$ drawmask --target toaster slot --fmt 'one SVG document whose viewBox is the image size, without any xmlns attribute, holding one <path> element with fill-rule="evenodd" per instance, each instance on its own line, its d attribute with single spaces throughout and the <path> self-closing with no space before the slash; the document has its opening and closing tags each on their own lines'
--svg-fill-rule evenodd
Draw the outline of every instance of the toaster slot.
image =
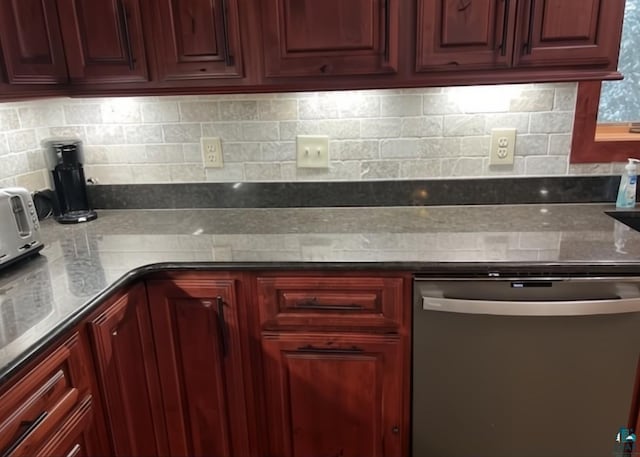
<svg viewBox="0 0 640 457">
<path fill-rule="evenodd" d="M 18 232 L 21 237 L 25 237 L 29 236 L 31 232 L 27 212 L 22 200 L 19 196 L 12 196 L 10 199 L 10 203 L 13 214 L 15 219 Z"/>
</svg>

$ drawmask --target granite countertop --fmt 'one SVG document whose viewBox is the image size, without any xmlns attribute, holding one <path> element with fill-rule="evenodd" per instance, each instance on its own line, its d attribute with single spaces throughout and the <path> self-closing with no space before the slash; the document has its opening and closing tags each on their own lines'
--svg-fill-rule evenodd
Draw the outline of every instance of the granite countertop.
<svg viewBox="0 0 640 457">
<path fill-rule="evenodd" d="M 166 267 L 203 268 L 393 268 L 419 272 L 423 269 L 480 265 L 499 268 L 505 265 L 590 266 L 640 268 L 640 234 L 604 214 L 614 205 L 563 205 L 339 208 L 161 210 L 100 211 L 97 221 L 79 225 L 62 225 L 50 220 L 42 222 L 41 237 L 46 246 L 38 257 L 11 266 L 0 274 L 0 382 L 5 380 L 30 357 L 68 326 L 77 321 L 110 291 L 144 272 Z"/>
</svg>

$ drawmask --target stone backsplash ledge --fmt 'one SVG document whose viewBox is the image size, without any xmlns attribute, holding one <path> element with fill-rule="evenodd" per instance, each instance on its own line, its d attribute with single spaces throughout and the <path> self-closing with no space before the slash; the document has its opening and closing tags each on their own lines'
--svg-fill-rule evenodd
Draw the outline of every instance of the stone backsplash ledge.
<svg viewBox="0 0 640 457">
<path fill-rule="evenodd" d="M 538 176 L 618 173 L 620 164 L 569 165 L 568 160 L 576 98 L 576 83 L 495 86 L 239 95 L 219 95 L 69 99 L 65 98 L 0 104 L 0 186 L 22 185 L 33 190 L 47 186 L 47 177 L 40 142 L 49 137 L 76 137 L 85 141 L 86 175 L 103 184 L 210 182 L 365 180 L 391 180 L 464 177 Z M 321 134 L 329 136 L 330 167 L 326 169 L 297 169 L 295 159 L 295 141 L 298 134 Z M 517 128 L 516 157 L 514 166 L 494 167 L 487 162 L 491 128 Z M 224 168 L 204 170 L 199 141 L 203 137 L 216 136 L 222 138 Z"/>
</svg>

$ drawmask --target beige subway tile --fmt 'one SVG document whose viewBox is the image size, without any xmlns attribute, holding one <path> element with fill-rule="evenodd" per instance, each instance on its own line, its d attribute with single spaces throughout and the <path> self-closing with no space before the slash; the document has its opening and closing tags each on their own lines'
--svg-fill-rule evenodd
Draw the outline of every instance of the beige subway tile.
<svg viewBox="0 0 640 457">
<path fill-rule="evenodd" d="M 132 167 L 124 167 L 120 165 L 87 165 L 85 168 L 85 177 L 88 179 L 94 179 L 100 184 L 131 184 L 134 180 L 134 171 Z"/>
<path fill-rule="evenodd" d="M 192 164 L 175 164 L 170 167 L 170 176 L 171 182 L 204 182 L 206 179 L 205 171 L 202 165 Z"/>
<path fill-rule="evenodd" d="M 541 90 L 523 90 L 518 97 L 511 100 L 510 105 L 510 111 L 517 112 L 552 111 L 554 103 L 554 89 L 543 89 Z"/>
<path fill-rule="evenodd" d="M 0 167 L 0 179 L 12 178 L 18 175 L 26 173 L 30 171 L 29 168 L 27 156 L 25 153 L 19 153 L 15 154 L 11 154 L 7 155 L 2 158 L 2 167 Z"/>
<path fill-rule="evenodd" d="M 474 136 L 470 137 L 465 137 L 461 138 L 461 142 L 459 152 L 461 156 L 468 157 L 472 157 L 477 156 L 484 157 L 489 155 L 490 143 L 491 140 L 489 136 Z"/>
<path fill-rule="evenodd" d="M 137 165 L 133 167 L 134 171 L 133 178 L 133 183 L 167 183 L 171 181 L 170 169 L 171 165 L 155 165 L 145 164 L 143 165 Z"/>
<path fill-rule="evenodd" d="M 260 156 L 263 161 L 290 161 L 296 159 L 296 142 L 260 142 Z M 332 153 L 331 146 L 329 146 L 329 153 L 331 158 Z"/>
<path fill-rule="evenodd" d="M 65 123 L 68 125 L 79 124 L 99 124 L 103 122 L 101 108 L 100 104 L 94 103 L 89 104 L 65 104 L 63 108 L 64 112 Z"/>
<path fill-rule="evenodd" d="M 102 144 L 106 145 L 113 144 L 121 144 L 124 140 L 124 132 L 122 126 L 116 125 L 92 125 L 86 127 L 86 136 L 87 144 Z"/>
<path fill-rule="evenodd" d="M 572 131 L 574 112 L 545 112 L 543 113 L 532 113 L 531 116 L 529 131 L 532 133 L 569 133 Z"/>
<path fill-rule="evenodd" d="M 323 135 L 327 135 L 333 139 L 353 139 L 360 138 L 361 128 L 360 121 L 356 119 L 345 119 L 341 120 L 322 120 L 318 121 L 318 134 Z"/>
<path fill-rule="evenodd" d="M 202 131 L 201 124 L 197 123 L 185 123 L 183 124 L 166 124 L 162 126 L 164 134 L 164 141 L 168 143 L 199 143 L 202 136 Z"/>
<path fill-rule="evenodd" d="M 5 133 L 0 132 L 0 157 L 9 154 L 9 147 L 6 135 Z"/>
<path fill-rule="evenodd" d="M 567 174 L 568 166 L 568 156 L 530 156 L 525 158 L 525 168 L 526 174 L 531 176 L 562 175 Z"/>
<path fill-rule="evenodd" d="M 243 163 L 249 161 L 257 162 L 258 161 L 262 161 L 260 150 L 260 143 L 254 142 L 225 142 L 222 146 L 224 162 L 236 162 Z"/>
<path fill-rule="evenodd" d="M 47 128 L 50 126 L 64 123 L 64 115 L 62 107 L 59 103 L 47 102 L 42 102 L 40 105 L 32 104 L 18 109 L 20 119 L 20 123 L 23 128 L 39 128 L 43 127 Z M 0 110 L 0 131 L 2 128 L 1 116 L 2 115 Z"/>
<path fill-rule="evenodd" d="M 36 191 L 44 189 L 48 187 L 47 182 L 45 178 L 45 170 L 38 170 L 32 172 L 21 175 L 15 176 L 15 181 L 17 186 L 26 188 L 30 191 Z"/>
<path fill-rule="evenodd" d="M 485 118 L 485 133 L 490 134 L 492 129 L 497 128 L 516 128 L 518 134 L 524 134 L 528 132 L 529 126 L 529 113 L 499 113 L 495 114 L 487 114 Z"/>
<path fill-rule="evenodd" d="M 247 141 L 271 141 L 279 139 L 279 126 L 278 122 L 246 122 L 241 124 L 243 139 Z"/>
<path fill-rule="evenodd" d="M 383 119 L 363 119 L 360 121 L 361 137 L 364 138 L 388 138 L 399 137 L 401 133 L 401 118 L 385 118 Z"/>
<path fill-rule="evenodd" d="M 419 139 L 420 149 L 420 156 L 427 158 L 460 156 L 461 144 L 461 137 L 446 137 L 444 138 L 425 138 Z"/>
<path fill-rule="evenodd" d="M 141 109 L 143 122 L 148 123 L 152 123 L 161 122 L 159 123 L 178 122 L 180 119 L 180 115 L 177 102 L 160 102 L 158 103 L 146 103 L 142 104 Z"/>
<path fill-rule="evenodd" d="M 321 179 L 332 180 L 360 180 L 360 163 L 357 161 L 342 161 L 340 162 L 330 162 L 330 166 L 328 169 L 298 168 L 295 169 L 295 176 L 297 180 L 308 181 L 323 180 Z M 287 166 L 295 166 L 295 162 Z M 284 163 L 283 168 L 286 166 Z M 283 170 L 283 176 L 285 173 Z"/>
<path fill-rule="evenodd" d="M 416 139 L 385 139 L 380 141 L 380 156 L 382 159 L 393 158 L 412 158 L 420 156 L 421 146 L 420 140 Z"/>
<path fill-rule="evenodd" d="M 414 116 L 422 114 L 422 102 L 421 98 L 413 95 L 391 95 L 389 96 L 383 96 L 380 98 L 381 102 L 381 106 L 380 108 L 382 117 L 391 117 Z"/>
<path fill-rule="evenodd" d="M 146 163 L 171 163 L 176 164 L 184 162 L 184 157 L 182 145 L 178 144 L 154 144 L 144 146 L 144 155 Z"/>
<path fill-rule="evenodd" d="M 69 126 L 51 127 L 49 130 L 50 136 L 56 138 L 73 138 L 82 140 L 83 142 L 87 142 L 87 137 L 85 127 L 78 125 L 73 126 Z"/>
<path fill-rule="evenodd" d="M 257 103 L 255 100 L 247 101 L 239 101 L 221 101 L 219 105 L 220 113 L 220 120 L 225 121 L 249 121 L 258 119 L 258 112 Z"/>
<path fill-rule="evenodd" d="M 184 161 L 187 163 L 202 163 L 202 152 L 200 144 L 183 144 L 182 146 L 184 157 Z"/>
<path fill-rule="evenodd" d="M 360 175 L 362 180 L 375 179 L 389 179 L 398 178 L 400 174 L 400 161 L 390 160 L 391 161 L 383 160 L 379 160 L 375 161 L 365 161 L 361 162 L 361 168 Z"/>
<path fill-rule="evenodd" d="M 0 131 L 4 131 L 15 130 L 20 128 L 20 123 L 17 111 L 14 109 L 0 109 Z"/>
<path fill-rule="evenodd" d="M 219 104 L 217 102 L 209 101 L 203 101 L 201 102 L 184 102 L 180 103 L 180 113 L 182 122 L 212 122 L 220 120 Z"/>
<path fill-rule="evenodd" d="M 224 168 L 209 169 L 205 169 L 206 179 L 209 182 L 241 182 L 245 181 L 244 170 L 244 164 L 240 163 L 229 163 L 225 164 Z"/>
<path fill-rule="evenodd" d="M 444 121 L 442 116 L 423 116 L 419 117 L 407 117 L 401 119 L 401 137 L 433 137 L 442 136 L 443 132 L 443 123 Z"/>
<path fill-rule="evenodd" d="M 102 122 L 106 123 L 129 124 L 142 122 L 142 117 L 139 103 L 127 98 L 115 98 L 102 103 L 101 106 Z"/>
<path fill-rule="evenodd" d="M 572 134 L 561 134 L 557 135 L 553 134 L 549 136 L 549 155 L 554 155 L 558 156 L 563 155 L 569 155 L 571 148 Z"/>
<path fill-rule="evenodd" d="M 6 135 L 10 152 L 16 153 L 34 149 L 39 147 L 36 137 L 34 129 L 28 129 L 24 130 L 16 130 L 7 132 Z"/>
<path fill-rule="evenodd" d="M 104 147 L 107 157 L 108 164 L 141 164 L 146 163 L 146 156 L 144 152 L 144 146 L 134 145 L 109 145 Z"/>
<path fill-rule="evenodd" d="M 202 137 L 220 137 L 224 141 L 242 141 L 242 132 L 241 123 L 237 122 L 218 122 L 216 123 L 202 124 Z"/>
<path fill-rule="evenodd" d="M 126 141 L 124 142 L 131 144 L 138 144 L 161 143 L 163 142 L 163 130 L 160 125 L 148 124 L 143 124 L 139 125 L 124 126 L 124 130 Z"/>
<path fill-rule="evenodd" d="M 584 163 L 582 164 L 570 164 L 568 171 L 569 175 L 608 175 L 612 174 L 612 163 Z"/>
<path fill-rule="evenodd" d="M 423 159 L 421 160 L 405 160 L 400 163 L 400 177 L 412 179 L 417 178 L 426 178 L 439 177 L 441 173 L 440 159 Z"/>
<path fill-rule="evenodd" d="M 548 153 L 549 136 L 544 134 L 525 134 L 523 135 L 517 134 L 515 145 L 516 155 L 528 156 L 531 155 L 544 155 Z"/>
<path fill-rule="evenodd" d="M 325 119 L 338 118 L 338 113 L 336 99 L 333 94 L 324 94 L 307 99 L 300 99 L 298 102 L 298 117 L 302 120 Z"/>
<path fill-rule="evenodd" d="M 485 115 L 473 114 L 475 115 L 450 115 L 444 116 L 444 136 L 474 136 L 483 134 L 485 130 Z"/>
<path fill-rule="evenodd" d="M 280 163 L 275 163 L 264 162 L 260 163 L 244 163 L 246 181 L 280 181 L 282 178 L 281 168 Z"/>
<path fill-rule="evenodd" d="M 280 100 L 276 99 L 277 100 L 258 100 L 258 118 L 261 120 L 271 121 L 280 120 L 296 120 L 298 116 L 298 101 L 295 99 L 284 99 Z"/>
<path fill-rule="evenodd" d="M 380 145 L 378 140 L 347 140 L 345 141 L 329 141 L 329 147 L 330 159 L 335 160 L 347 160 L 370 159 L 375 159 L 380 158 Z"/>
<path fill-rule="evenodd" d="M 46 166 L 43 149 L 38 148 L 34 150 L 28 151 L 26 152 L 27 156 L 27 159 L 30 171 L 34 171 L 40 169 L 44 169 Z"/>
<path fill-rule="evenodd" d="M 553 107 L 553 111 L 574 111 L 576 107 L 577 93 L 577 85 L 573 85 L 569 87 L 560 87 L 555 89 L 555 97 Z"/>
<path fill-rule="evenodd" d="M 338 117 L 343 118 L 359 118 L 380 117 L 380 97 L 367 95 L 359 92 L 351 92 L 342 99 L 342 98 L 337 101 Z"/>
<path fill-rule="evenodd" d="M 444 93 L 445 94 L 427 94 L 423 96 L 423 114 L 428 115 L 437 115 L 454 114 L 463 113 L 461 108 L 448 94 Z"/>
<path fill-rule="evenodd" d="M 443 158 L 441 161 L 441 171 L 443 177 L 470 177 L 481 176 L 483 173 L 483 158 L 477 157 L 472 158 L 468 157 L 462 157 L 458 158 Z"/>
<path fill-rule="evenodd" d="M 514 163 L 507 165 L 489 165 L 489 158 L 485 157 L 483 161 L 484 176 L 519 176 L 525 174 L 525 157 L 514 157 Z"/>
</svg>

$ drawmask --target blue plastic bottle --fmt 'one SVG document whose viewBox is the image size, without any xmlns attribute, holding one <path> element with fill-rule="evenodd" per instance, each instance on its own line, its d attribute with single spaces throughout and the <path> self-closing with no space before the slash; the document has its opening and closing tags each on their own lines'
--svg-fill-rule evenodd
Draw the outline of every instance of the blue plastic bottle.
<svg viewBox="0 0 640 457">
<path fill-rule="evenodd" d="M 638 172 L 637 171 L 637 164 L 640 160 L 632 158 L 628 158 L 628 163 L 625 167 L 625 171 L 621 177 L 620 184 L 616 201 L 616 208 L 634 208 L 636 203 L 636 192 Z"/>
</svg>

